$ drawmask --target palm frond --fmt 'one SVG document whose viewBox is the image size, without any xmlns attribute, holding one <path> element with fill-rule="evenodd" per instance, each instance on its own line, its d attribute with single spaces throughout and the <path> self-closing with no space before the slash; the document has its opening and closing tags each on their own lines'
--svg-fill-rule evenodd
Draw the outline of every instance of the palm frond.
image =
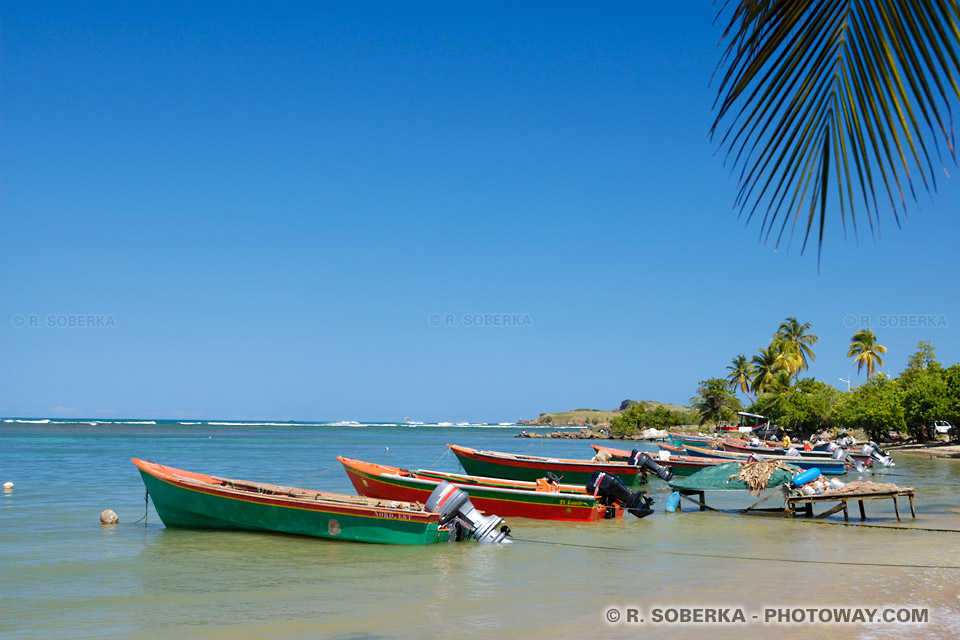
<svg viewBox="0 0 960 640">
<path fill-rule="evenodd" d="M 937 190 L 935 164 L 943 167 L 943 148 L 956 163 L 951 105 L 960 99 L 960 7 L 957 0 L 742 0 L 721 5 L 720 15 L 730 3 L 734 10 L 722 38 L 728 42 L 718 66 L 720 80 L 711 137 L 725 127 L 720 143 L 738 175 L 739 186 L 734 205 L 748 224 L 756 214 L 761 216 L 760 237 L 766 243 L 774 233 L 777 248 L 790 225 L 790 239 L 799 223 L 803 234 L 802 254 L 812 234 L 817 236 L 818 261 L 823 249 L 828 207 L 837 204 L 845 235 L 848 215 L 856 236 L 858 211 L 863 211 L 872 233 L 879 233 L 881 202 L 891 211 L 898 225 L 907 212 L 908 197 L 916 203 L 916 182 L 931 194 Z"/>
</svg>

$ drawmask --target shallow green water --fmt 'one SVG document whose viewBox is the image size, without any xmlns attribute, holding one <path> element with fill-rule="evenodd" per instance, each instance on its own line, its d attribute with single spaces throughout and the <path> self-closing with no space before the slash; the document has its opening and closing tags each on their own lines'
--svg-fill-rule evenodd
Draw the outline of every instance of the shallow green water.
<svg viewBox="0 0 960 640">
<path fill-rule="evenodd" d="M 518 541 L 512 546 L 442 545 L 427 548 L 360 545 L 276 535 L 166 530 L 150 508 L 146 527 L 133 523 L 144 514 L 143 487 L 131 456 L 216 475 L 352 493 L 350 482 L 334 459 L 337 454 L 400 466 L 457 470 L 456 458 L 445 453 L 447 441 L 487 449 L 587 458 L 592 450 L 582 441 L 513 439 L 517 430 L 492 428 L 175 425 L 35 425 L 4 423 L 0 425 L 0 482 L 15 481 L 15 491 L 0 494 L 0 634 L 9 638 L 98 637 L 342 637 L 347 638 L 522 637 L 636 637 L 652 633 L 672 637 L 835 637 L 852 638 L 956 637 L 960 631 L 960 570 L 942 567 L 960 567 L 960 534 L 819 524 L 773 517 L 749 517 L 699 512 L 663 513 L 666 487 L 653 479 L 658 512 L 647 518 L 574 525 L 515 519 L 509 522 Z M 784 606 L 928 607 L 930 623 L 914 625 L 686 625 L 605 623 L 609 608 L 744 607 L 748 613 Z M 917 521 L 906 520 L 900 527 L 960 529 L 960 461 L 900 457 L 887 479 L 917 489 Z M 896 526 L 891 503 L 867 503 L 868 525 Z M 929 565 L 940 568 L 901 568 L 737 559 L 730 556 L 808 561 Z M 716 494 L 707 501 L 730 509 L 747 505 L 750 496 Z M 100 527 L 97 515 L 108 507 L 120 514 L 120 526 Z"/>
</svg>

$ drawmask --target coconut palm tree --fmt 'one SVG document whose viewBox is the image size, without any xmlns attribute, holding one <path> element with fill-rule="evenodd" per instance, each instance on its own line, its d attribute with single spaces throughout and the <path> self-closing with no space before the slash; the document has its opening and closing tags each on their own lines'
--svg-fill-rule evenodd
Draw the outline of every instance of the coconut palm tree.
<svg viewBox="0 0 960 640">
<path fill-rule="evenodd" d="M 784 367 L 784 360 L 781 351 L 781 344 L 774 340 L 767 349 L 759 348 L 759 353 L 752 358 L 752 363 L 754 370 L 754 375 L 751 386 L 754 393 L 762 393 L 768 389 L 774 381 L 775 377 Z"/>
<path fill-rule="evenodd" d="M 776 337 L 784 343 L 784 349 L 790 356 L 791 361 L 789 369 L 798 380 L 800 370 L 805 370 L 809 368 L 809 363 L 815 360 L 816 356 L 812 348 L 818 341 L 818 336 L 810 333 L 811 327 L 810 323 L 800 324 L 796 317 L 789 317 L 780 325 Z"/>
<path fill-rule="evenodd" d="M 883 366 L 881 355 L 886 353 L 887 349 L 884 345 L 876 343 L 876 336 L 870 328 L 859 331 L 852 336 L 850 346 L 847 357 L 853 357 L 859 374 L 864 366 L 866 366 L 868 379 L 875 372 L 877 365 Z"/>
<path fill-rule="evenodd" d="M 773 236 L 778 247 L 788 227 L 790 239 L 799 222 L 804 250 L 812 233 L 817 239 L 818 257 L 822 248 L 828 205 L 838 207 L 845 234 L 848 217 L 856 235 L 858 214 L 865 217 L 872 235 L 879 227 L 881 205 L 892 212 L 898 225 L 907 212 L 907 197 L 916 200 L 916 180 L 930 193 L 936 191 L 936 164 L 943 166 L 944 149 L 956 163 L 951 109 L 960 97 L 960 7 L 957 0 L 837 0 L 817 2 L 806 0 L 744 0 L 721 4 L 720 13 L 733 12 L 722 38 L 728 42 L 716 72 L 720 80 L 711 135 L 723 130 L 721 143 L 738 174 L 739 188 L 735 206 L 746 219 L 761 218 L 760 235 L 765 243 Z"/>
<path fill-rule="evenodd" d="M 692 409 L 697 413 L 700 419 L 700 424 L 710 421 L 719 426 L 721 421 L 733 419 L 736 411 L 742 410 L 742 406 L 738 398 L 728 389 L 728 385 L 725 379 L 716 378 L 701 381 L 697 390 L 698 395 L 690 399 Z"/>
<path fill-rule="evenodd" d="M 754 370 L 752 362 L 744 355 L 740 354 L 733 358 L 730 365 L 726 368 L 731 372 L 726 376 L 730 389 L 735 391 L 738 387 L 745 394 L 752 404 L 753 400 L 750 394 L 750 390 L 751 380 L 754 375 Z"/>
</svg>

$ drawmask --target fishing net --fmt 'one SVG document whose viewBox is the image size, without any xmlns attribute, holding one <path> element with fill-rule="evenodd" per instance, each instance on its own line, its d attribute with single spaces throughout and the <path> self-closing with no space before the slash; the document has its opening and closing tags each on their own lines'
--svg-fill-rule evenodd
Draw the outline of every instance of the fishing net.
<svg viewBox="0 0 960 640">
<path fill-rule="evenodd" d="M 740 490 L 747 490 L 756 495 L 764 489 L 779 486 L 791 480 L 793 476 L 800 472 L 799 468 L 773 460 L 768 460 L 744 464 L 736 463 L 721 464 L 705 468 L 689 476 L 673 480 L 670 484 L 672 488 L 693 491 Z"/>
</svg>

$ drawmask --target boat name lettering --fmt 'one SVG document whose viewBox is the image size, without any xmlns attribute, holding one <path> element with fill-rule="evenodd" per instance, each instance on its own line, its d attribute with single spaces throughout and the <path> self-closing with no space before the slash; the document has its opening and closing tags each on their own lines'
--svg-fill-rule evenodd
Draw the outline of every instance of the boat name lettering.
<svg viewBox="0 0 960 640">
<path fill-rule="evenodd" d="M 393 519 L 400 520 L 410 520 L 411 518 L 409 514 L 383 511 L 374 511 L 374 515 L 379 518 Z"/>
</svg>

